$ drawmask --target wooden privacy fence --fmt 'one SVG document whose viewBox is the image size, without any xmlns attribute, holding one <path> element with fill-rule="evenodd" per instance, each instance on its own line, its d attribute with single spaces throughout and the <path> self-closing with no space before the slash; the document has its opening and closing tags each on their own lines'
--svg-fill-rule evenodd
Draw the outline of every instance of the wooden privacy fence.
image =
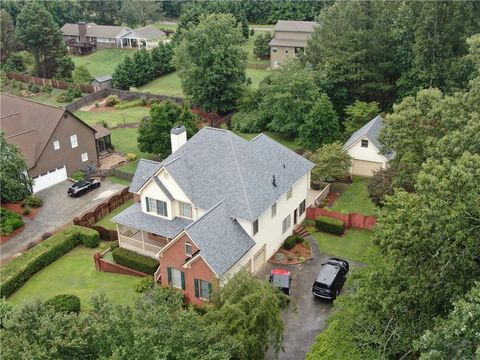
<svg viewBox="0 0 480 360">
<path fill-rule="evenodd" d="M 128 188 L 125 188 L 119 193 L 111 197 L 104 202 L 98 205 L 92 210 L 85 213 L 82 216 L 74 218 L 74 224 L 86 227 L 93 227 L 95 223 L 96 223 L 115 209 L 123 204 L 129 200 L 133 198 L 133 194 L 129 192 Z M 106 235 L 106 231 L 100 230 L 103 234 Z M 110 234 L 109 237 L 110 240 Z"/>
<path fill-rule="evenodd" d="M 21 81 L 27 83 L 33 83 L 37 85 L 42 86 L 49 84 L 54 88 L 63 89 L 61 90 L 66 90 L 70 87 L 75 86 L 79 86 L 83 93 L 93 93 L 94 89 L 92 85 L 78 84 L 68 82 L 60 80 L 42 78 L 14 72 L 8 72 L 7 77 L 12 80 Z"/>
<path fill-rule="evenodd" d="M 73 112 L 83 107 L 91 104 L 108 96 L 109 94 L 108 89 L 102 89 L 80 98 L 65 106 L 65 109 L 71 112 Z"/>
<path fill-rule="evenodd" d="M 355 227 L 355 228 L 373 230 L 376 224 L 377 220 L 375 216 L 373 215 L 366 216 L 358 213 L 353 213 L 345 214 L 338 212 L 328 210 L 324 208 L 307 208 L 307 218 L 313 220 L 319 216 L 325 216 L 338 219 L 344 221 L 346 228 Z"/>
</svg>

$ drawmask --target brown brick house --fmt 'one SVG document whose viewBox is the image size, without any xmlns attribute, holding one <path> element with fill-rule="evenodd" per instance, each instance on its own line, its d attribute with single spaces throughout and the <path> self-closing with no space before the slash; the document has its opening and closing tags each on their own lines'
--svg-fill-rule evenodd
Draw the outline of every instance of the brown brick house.
<svg viewBox="0 0 480 360">
<path fill-rule="evenodd" d="M 67 179 L 77 169 L 83 169 L 98 165 L 98 156 L 95 135 L 96 131 L 74 115 L 64 109 L 35 102 L 24 98 L 2 93 L 0 97 L 1 109 L 0 124 L 1 130 L 5 135 L 7 142 L 18 145 L 26 161 L 28 168 L 28 176 L 34 179 L 33 191 L 36 192 Z"/>
</svg>

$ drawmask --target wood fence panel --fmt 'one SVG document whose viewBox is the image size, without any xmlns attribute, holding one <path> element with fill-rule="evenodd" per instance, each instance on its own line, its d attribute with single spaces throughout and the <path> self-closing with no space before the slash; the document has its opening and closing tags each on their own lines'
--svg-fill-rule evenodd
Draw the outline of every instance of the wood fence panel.
<svg viewBox="0 0 480 360">
<path fill-rule="evenodd" d="M 68 89 L 69 87 L 77 85 L 80 86 L 81 91 L 85 93 L 93 93 L 94 89 L 92 85 L 88 85 L 78 84 L 67 82 L 61 80 L 49 79 L 38 77 L 31 76 L 24 74 L 14 72 L 7 73 L 7 78 L 28 83 L 33 83 L 37 85 L 43 86 L 49 83 L 52 87 L 64 90 Z"/>
<path fill-rule="evenodd" d="M 377 218 L 373 215 L 366 216 L 358 213 L 354 213 L 344 214 L 339 212 L 333 211 L 328 210 L 324 208 L 307 208 L 307 218 L 313 220 L 319 216 L 325 216 L 341 220 L 345 223 L 345 228 L 356 227 L 354 228 L 373 230 L 376 224 Z"/>
</svg>

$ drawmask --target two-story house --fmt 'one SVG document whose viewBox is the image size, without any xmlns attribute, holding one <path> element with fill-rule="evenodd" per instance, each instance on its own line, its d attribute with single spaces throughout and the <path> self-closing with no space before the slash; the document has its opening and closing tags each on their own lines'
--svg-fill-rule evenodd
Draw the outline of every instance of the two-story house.
<svg viewBox="0 0 480 360">
<path fill-rule="evenodd" d="M 275 69 L 279 67 L 289 59 L 300 53 L 303 53 L 309 38 L 318 24 L 316 22 L 304 21 L 289 21 L 279 20 L 275 26 L 275 33 L 274 37 L 269 44 L 270 48 L 271 68 Z"/>
<path fill-rule="evenodd" d="M 159 259 L 160 265 L 155 277 L 165 286 L 171 285 L 183 290 L 188 301 L 199 303 L 210 296 L 211 284 L 217 281 L 221 284 L 242 267 L 254 273 L 279 249 L 286 237 L 292 234 L 293 227 L 305 219 L 311 169 L 315 166 L 308 160 L 262 134 L 248 141 L 227 130 L 205 127 L 187 141 L 185 127 L 171 129 L 172 155 L 160 163 L 141 159 L 129 190 L 134 193 L 135 204 L 113 218 L 118 230 L 119 246 Z"/>
</svg>

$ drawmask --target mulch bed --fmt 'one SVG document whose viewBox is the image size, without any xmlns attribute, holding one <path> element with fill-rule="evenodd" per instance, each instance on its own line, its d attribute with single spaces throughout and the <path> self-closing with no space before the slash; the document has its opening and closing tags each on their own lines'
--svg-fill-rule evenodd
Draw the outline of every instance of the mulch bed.
<svg viewBox="0 0 480 360">
<path fill-rule="evenodd" d="M 281 264 L 297 264 L 302 263 L 311 259 L 312 259 L 312 254 L 309 242 L 306 240 L 302 243 L 298 243 L 290 250 L 286 250 L 281 248 L 268 260 L 270 263 Z"/>
<path fill-rule="evenodd" d="M 24 212 L 23 206 L 22 208 L 21 203 L 2 203 L 2 207 L 14 212 L 18 214 L 28 218 L 32 221 L 36 216 L 40 210 L 42 208 L 31 208 L 32 212 L 28 215 L 24 215 L 23 210 Z"/>
<path fill-rule="evenodd" d="M 15 236 L 19 233 L 24 230 L 25 226 L 22 226 L 22 227 L 15 230 L 9 235 L 7 236 L 0 236 L 0 244 L 2 244 L 2 245 Z"/>
</svg>

